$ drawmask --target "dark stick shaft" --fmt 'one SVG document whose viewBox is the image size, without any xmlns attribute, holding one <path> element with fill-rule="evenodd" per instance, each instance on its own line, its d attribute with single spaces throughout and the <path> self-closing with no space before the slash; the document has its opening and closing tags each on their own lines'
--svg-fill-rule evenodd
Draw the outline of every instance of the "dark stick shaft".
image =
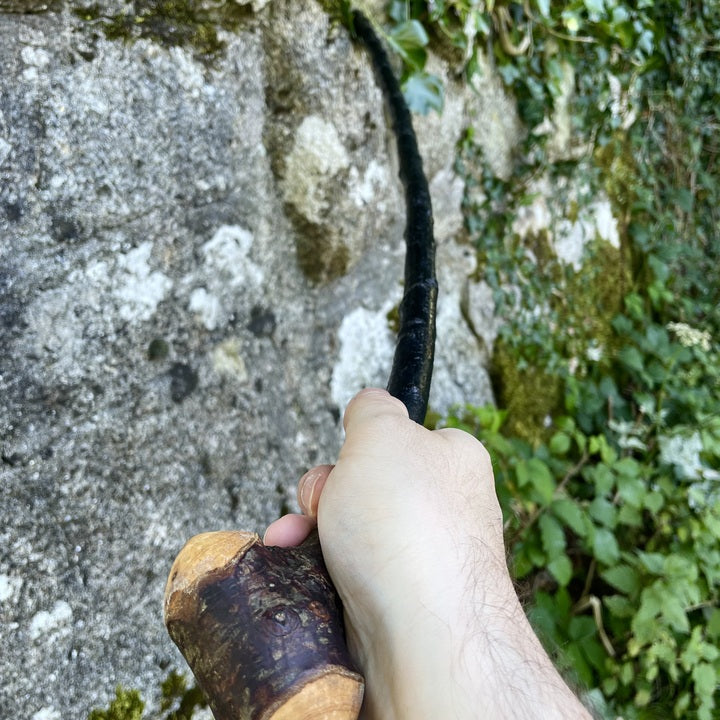
<svg viewBox="0 0 720 720">
<path fill-rule="evenodd" d="M 387 390 L 407 406 L 410 418 L 419 423 L 424 421 L 427 408 L 434 356 L 437 285 L 435 274 L 435 251 L 431 199 L 409 111 L 385 50 L 367 18 L 356 10 L 353 14 L 354 30 L 369 52 L 390 111 L 392 124 L 397 143 L 401 180 L 404 186 L 407 212 L 405 236 L 407 250 L 405 265 L 405 291 L 400 307 L 400 324 L 393 364 Z"/>
</svg>

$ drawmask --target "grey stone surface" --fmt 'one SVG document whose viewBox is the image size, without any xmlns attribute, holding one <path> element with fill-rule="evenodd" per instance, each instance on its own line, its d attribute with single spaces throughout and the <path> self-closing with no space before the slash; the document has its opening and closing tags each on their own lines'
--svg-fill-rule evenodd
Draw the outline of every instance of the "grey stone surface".
<svg viewBox="0 0 720 720">
<path fill-rule="evenodd" d="M 185 667 L 161 625 L 161 601 L 167 570 L 185 539 L 200 531 L 238 527 L 257 530 L 294 505 L 295 481 L 308 465 L 333 459 L 342 440 L 339 419 L 344 401 L 365 382 L 385 383 L 393 340 L 384 315 L 401 297 L 403 208 L 391 141 L 367 60 L 312 2 L 275 0 L 248 5 L 259 12 L 222 37 L 227 47 L 213 63 L 203 62 L 189 47 L 167 47 L 146 38 L 130 43 L 107 40 L 98 26 L 65 10 L 41 14 L 0 14 L 0 598 L 0 718 L 84 718 L 92 707 L 107 704 L 117 684 L 140 689 L 154 711 L 160 682 L 171 669 Z M 429 166 L 439 232 L 439 264 L 443 286 L 439 361 L 432 402 L 440 410 L 459 399 L 483 403 L 491 398 L 482 349 L 459 309 L 474 262 L 458 241 L 462 187 L 450 168 L 466 105 L 452 96 L 453 120 L 420 122 L 421 144 L 434 147 Z M 345 331 L 363 312 L 376 337 Z M 303 251 L 319 262 L 315 275 L 301 262 Z M 327 260 L 340 254 L 342 267 Z"/>
</svg>

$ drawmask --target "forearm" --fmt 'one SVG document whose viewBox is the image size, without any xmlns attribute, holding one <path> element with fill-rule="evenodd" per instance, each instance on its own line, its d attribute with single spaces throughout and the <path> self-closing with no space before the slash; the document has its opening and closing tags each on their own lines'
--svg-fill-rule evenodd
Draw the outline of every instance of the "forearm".
<svg viewBox="0 0 720 720">
<path fill-rule="evenodd" d="M 411 589 L 403 611 L 388 607 L 386 616 L 375 619 L 374 632 L 363 634 L 365 645 L 359 647 L 356 638 L 351 638 L 361 662 L 363 657 L 382 657 L 385 661 L 382 667 L 375 666 L 379 676 L 367 678 L 368 686 L 375 690 L 365 708 L 363 720 L 433 720 L 439 718 L 458 720 L 587 720 L 591 717 L 557 672 L 529 624 L 504 566 L 481 583 L 467 584 L 461 588 L 446 577 L 440 577 L 435 593 L 417 604 L 416 588 Z"/>
<path fill-rule="evenodd" d="M 498 609 L 493 618 L 484 611 L 486 625 L 477 635 L 471 656 L 475 658 L 480 676 L 486 678 L 489 682 L 472 684 L 472 670 L 467 676 L 468 682 L 476 691 L 475 714 L 466 717 L 500 718 L 510 720 L 590 720 L 590 715 L 564 681 L 543 648 L 531 627 L 516 596 L 505 609 Z"/>
</svg>

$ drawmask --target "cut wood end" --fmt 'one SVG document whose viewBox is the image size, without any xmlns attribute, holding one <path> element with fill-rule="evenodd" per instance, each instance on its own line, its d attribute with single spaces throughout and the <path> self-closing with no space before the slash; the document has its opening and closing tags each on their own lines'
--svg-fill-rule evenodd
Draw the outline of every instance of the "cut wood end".
<svg viewBox="0 0 720 720">
<path fill-rule="evenodd" d="M 166 585 L 164 603 L 166 625 L 170 621 L 184 615 L 182 595 L 192 592 L 198 581 L 210 573 L 216 573 L 229 565 L 254 544 L 261 542 L 258 534 L 242 531 L 216 531 L 197 535 L 188 540 L 174 561 Z"/>
<path fill-rule="evenodd" d="M 262 720 L 357 720 L 363 700 L 364 683 L 361 676 L 338 667 L 337 671 L 332 671 L 307 683 L 303 688 L 278 708 L 272 709 L 262 716 Z"/>
</svg>

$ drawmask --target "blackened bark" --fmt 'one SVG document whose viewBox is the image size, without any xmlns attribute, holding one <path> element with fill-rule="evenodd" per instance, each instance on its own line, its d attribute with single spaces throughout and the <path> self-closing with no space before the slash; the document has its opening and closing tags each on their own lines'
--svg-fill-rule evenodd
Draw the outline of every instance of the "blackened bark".
<svg viewBox="0 0 720 720">
<path fill-rule="evenodd" d="M 400 328 L 388 387 L 388 391 L 406 405 L 411 419 L 422 424 L 426 414 L 434 357 L 436 301 L 438 289 L 435 274 L 435 250 L 431 199 L 409 111 L 385 50 L 367 18 L 356 10 L 353 14 L 354 33 L 365 45 L 372 59 L 376 75 L 389 108 L 397 144 L 401 180 L 404 186 L 406 203 L 406 230 L 405 292 L 400 307 Z"/>
</svg>

